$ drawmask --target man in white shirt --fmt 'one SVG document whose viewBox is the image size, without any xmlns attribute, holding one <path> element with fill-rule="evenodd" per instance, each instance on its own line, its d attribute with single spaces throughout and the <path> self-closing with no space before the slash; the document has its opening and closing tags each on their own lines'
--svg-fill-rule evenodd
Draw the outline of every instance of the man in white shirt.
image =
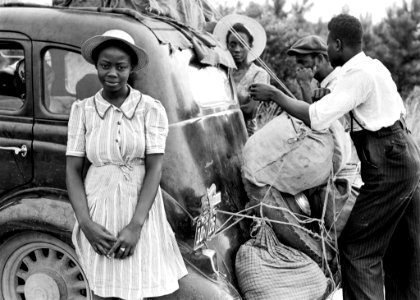
<svg viewBox="0 0 420 300">
<path fill-rule="evenodd" d="M 364 183 L 346 226 L 339 240 L 343 293 L 344 299 L 384 299 L 384 284 L 386 299 L 420 299 L 420 223 L 418 219 L 419 197 L 413 197 L 420 178 L 420 158 L 419 151 L 404 123 L 400 118 L 405 112 L 402 100 L 389 72 L 380 62 L 365 55 L 362 50 L 362 40 L 363 30 L 359 20 L 344 13 L 333 18 L 328 25 L 328 56 L 333 67 L 342 66 L 341 74 L 333 91 L 312 105 L 291 98 L 273 87 L 257 84 L 250 87 L 251 96 L 257 101 L 273 100 L 290 114 L 302 120 L 314 130 L 321 130 L 329 127 L 331 123 L 343 116 L 347 118 L 361 164 L 361 175 Z M 406 233 L 407 239 L 400 239 L 396 233 Z M 406 255 L 398 255 L 400 249 Z"/>
<path fill-rule="evenodd" d="M 312 78 L 319 82 L 320 89 L 310 90 L 308 99 L 302 99 L 306 102 L 311 103 L 318 100 L 335 88 L 338 77 L 341 71 L 341 67 L 332 68 L 328 56 L 326 42 L 320 37 L 316 35 L 308 35 L 297 40 L 290 48 L 287 52 L 287 54 L 296 58 L 296 62 L 300 67 L 302 73 L 311 74 L 311 76 L 305 75 L 307 81 L 305 85 L 310 85 Z M 334 168 L 335 174 L 343 168 L 347 162 L 349 164 L 352 157 L 352 143 L 349 134 L 345 132 L 341 123 L 337 120 L 330 125 L 329 127 L 333 134 L 335 149 L 339 154 L 334 156 Z M 358 161 L 352 161 L 355 163 Z"/>
</svg>

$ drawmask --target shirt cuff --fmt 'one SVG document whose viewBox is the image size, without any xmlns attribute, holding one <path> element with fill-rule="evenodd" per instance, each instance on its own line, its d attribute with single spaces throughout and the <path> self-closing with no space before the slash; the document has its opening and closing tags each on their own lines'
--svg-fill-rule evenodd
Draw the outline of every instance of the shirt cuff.
<svg viewBox="0 0 420 300">
<path fill-rule="evenodd" d="M 316 103 L 314 103 L 309 106 L 309 114 L 311 129 L 317 131 L 321 131 L 328 128 L 329 127 L 322 123 L 322 119 L 321 121 L 318 116 L 317 111 Z"/>
<path fill-rule="evenodd" d="M 86 152 L 74 151 L 66 151 L 66 156 L 73 156 L 80 157 L 84 157 L 86 156 L 85 153 Z"/>
<path fill-rule="evenodd" d="M 149 149 L 146 149 L 145 152 L 147 154 L 163 154 L 165 153 L 165 149 L 161 148 L 153 148 Z"/>
</svg>

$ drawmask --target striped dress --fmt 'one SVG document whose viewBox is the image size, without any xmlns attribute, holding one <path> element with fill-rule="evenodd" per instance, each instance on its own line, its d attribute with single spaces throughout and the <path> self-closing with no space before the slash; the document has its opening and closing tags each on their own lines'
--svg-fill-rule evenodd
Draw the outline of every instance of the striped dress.
<svg viewBox="0 0 420 300">
<path fill-rule="evenodd" d="M 163 153 L 168 129 L 168 123 L 165 111 L 160 102 L 130 87 L 130 94 L 119 109 L 102 98 L 100 90 L 95 96 L 73 103 L 69 121 L 67 150 L 66 155 L 71 156 L 87 157 L 92 164 L 84 182 L 88 205 L 92 220 L 104 226 L 115 236 L 129 223 L 134 213 L 145 174 L 144 158 L 146 154 Z M 123 260 L 110 258 L 97 254 L 90 245 L 77 222 L 73 232 L 73 242 L 81 264 L 85 272 L 92 291 L 97 295 L 103 297 L 117 297 L 122 299 L 137 300 L 146 297 L 155 297 L 172 293 L 179 288 L 178 280 L 188 274 L 172 230 L 166 219 L 160 187 L 141 232 L 140 239 L 133 255 Z"/>
</svg>

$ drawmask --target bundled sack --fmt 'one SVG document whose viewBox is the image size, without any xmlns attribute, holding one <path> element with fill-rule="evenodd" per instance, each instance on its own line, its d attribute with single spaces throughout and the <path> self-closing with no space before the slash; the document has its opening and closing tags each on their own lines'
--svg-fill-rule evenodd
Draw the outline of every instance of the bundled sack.
<svg viewBox="0 0 420 300">
<path fill-rule="evenodd" d="M 311 197 L 311 207 L 314 217 L 321 218 L 325 201 L 327 201 L 324 219 L 326 229 L 330 231 L 330 235 L 338 239 L 345 226 L 353 208 L 360 189 L 363 183 L 360 176 L 359 169 L 357 164 L 347 164 L 345 168 L 341 170 L 331 184 L 318 187 Z"/>
<path fill-rule="evenodd" d="M 312 130 L 302 122 L 289 116 L 288 114 L 283 113 L 268 123 L 247 140 L 243 152 L 243 163 L 242 170 L 245 178 L 256 185 L 261 187 L 267 185 L 275 187 L 279 191 L 294 195 L 300 192 L 326 183 L 332 169 L 332 159 L 334 146 L 332 136 L 329 130 L 320 132 Z"/>
<path fill-rule="evenodd" d="M 327 279 L 318 265 L 302 252 L 286 246 L 280 243 L 277 239 L 272 229 L 267 224 L 263 223 L 260 228 L 255 238 L 248 241 L 240 247 L 236 256 L 235 266 L 240 290 L 246 300 L 279 300 L 283 299 L 290 300 L 306 300 L 321 299 L 326 291 L 327 287 Z"/>
<path fill-rule="evenodd" d="M 248 206 L 254 206 L 259 203 L 263 203 L 267 205 L 260 208 L 255 209 L 255 214 L 260 217 L 264 217 L 277 222 L 268 221 L 276 235 L 277 239 L 282 243 L 306 254 L 321 267 L 326 258 L 332 268 L 336 268 L 333 258 L 334 249 L 325 243 L 325 254 L 323 251 L 323 241 L 311 234 L 307 230 L 318 233 L 319 227 L 313 227 L 312 223 L 304 225 L 298 222 L 299 216 L 304 213 L 297 204 L 294 196 L 280 192 L 276 189 L 272 187 L 259 187 L 243 178 L 244 187 L 250 201 Z"/>
</svg>

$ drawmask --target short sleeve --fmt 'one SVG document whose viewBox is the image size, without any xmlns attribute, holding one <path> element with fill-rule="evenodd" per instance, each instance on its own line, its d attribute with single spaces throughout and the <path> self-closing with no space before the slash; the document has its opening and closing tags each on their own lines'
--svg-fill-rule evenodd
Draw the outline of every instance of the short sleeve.
<svg viewBox="0 0 420 300">
<path fill-rule="evenodd" d="M 165 109 L 159 101 L 154 100 L 150 103 L 150 107 L 147 109 L 145 117 L 145 142 L 146 140 L 145 153 L 150 154 L 164 153 L 165 151 L 166 140 L 168 133 L 168 121 Z"/>
<path fill-rule="evenodd" d="M 261 68 L 261 70 L 260 68 L 255 76 L 253 83 L 257 83 L 270 84 L 270 79 L 269 74 L 265 70 Z"/>
<path fill-rule="evenodd" d="M 86 138 L 85 135 L 86 131 L 85 120 L 85 111 L 84 106 L 82 101 L 78 100 L 72 104 L 68 125 L 68 135 L 66 155 L 71 156 L 84 157 L 86 152 L 85 146 L 86 142 L 85 143 Z"/>
</svg>

